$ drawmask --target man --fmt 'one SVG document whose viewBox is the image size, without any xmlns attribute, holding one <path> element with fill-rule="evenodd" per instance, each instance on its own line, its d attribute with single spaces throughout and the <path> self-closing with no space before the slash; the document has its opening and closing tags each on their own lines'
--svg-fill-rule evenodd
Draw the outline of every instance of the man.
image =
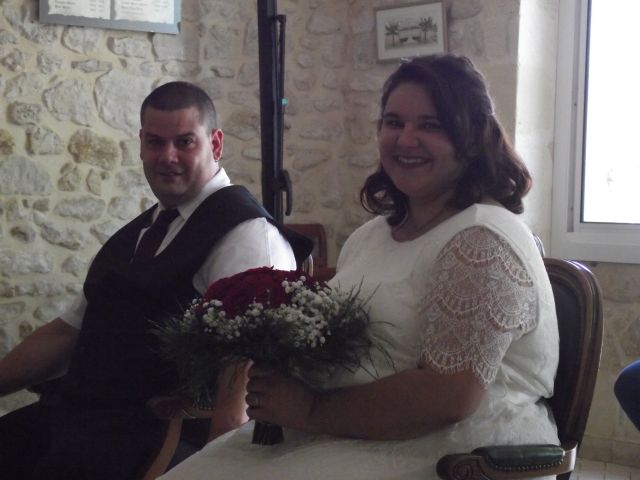
<svg viewBox="0 0 640 480">
<path fill-rule="evenodd" d="M 619 374 L 614 384 L 614 393 L 620 405 L 627 416 L 640 432 L 640 360 L 636 360 L 625 367 Z"/>
<path fill-rule="evenodd" d="M 203 293 L 212 281 L 253 267 L 271 265 L 280 269 L 292 269 L 311 252 L 310 242 L 276 224 L 244 188 L 232 185 L 219 163 L 223 150 L 223 133 L 217 126 L 214 104 L 203 90 L 186 82 L 171 82 L 155 89 L 141 104 L 140 154 L 145 176 L 159 203 L 115 233 L 94 258 L 86 278 L 83 294 L 72 309 L 34 332 L 0 361 L 0 395 L 29 387 L 67 371 L 53 394 L 44 395 L 41 401 L 0 418 L 0 470 L 3 479 L 119 479 L 134 478 L 164 434 L 164 423 L 150 415 L 144 405 L 151 397 L 170 394 L 177 383 L 174 369 L 157 355 L 155 338 L 148 333 L 152 325 L 169 315 L 180 314 L 193 297 Z M 238 401 L 216 406 L 214 421 L 219 432 L 236 427 L 243 417 Z"/>
</svg>

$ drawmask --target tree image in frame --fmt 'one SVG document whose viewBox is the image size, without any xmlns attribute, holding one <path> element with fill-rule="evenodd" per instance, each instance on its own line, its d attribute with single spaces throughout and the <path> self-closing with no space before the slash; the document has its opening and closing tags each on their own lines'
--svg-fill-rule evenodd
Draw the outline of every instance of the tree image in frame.
<svg viewBox="0 0 640 480">
<path fill-rule="evenodd" d="M 390 49 L 404 47 L 412 44 L 427 45 L 437 43 L 438 39 L 438 25 L 431 16 L 418 18 L 407 17 L 400 19 L 394 19 L 389 21 L 384 25 L 385 31 L 385 48 Z"/>
</svg>

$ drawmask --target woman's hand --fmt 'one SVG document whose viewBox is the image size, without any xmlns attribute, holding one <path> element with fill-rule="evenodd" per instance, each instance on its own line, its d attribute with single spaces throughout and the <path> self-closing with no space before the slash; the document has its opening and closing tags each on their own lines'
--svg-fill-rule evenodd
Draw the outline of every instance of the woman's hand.
<svg viewBox="0 0 640 480">
<path fill-rule="evenodd" d="M 485 390 L 471 371 L 443 375 L 426 366 L 407 370 L 364 384 L 318 392 L 313 391 L 294 378 L 263 364 L 249 368 L 246 401 L 249 407 L 246 411 L 249 417 L 262 422 L 310 432 L 327 434 L 344 437 L 378 440 L 398 440 L 417 437 L 464 419 L 475 411 L 484 395 Z"/>
<path fill-rule="evenodd" d="M 247 393 L 245 400 L 248 405 L 247 414 L 251 419 L 266 423 L 303 430 L 309 430 L 308 420 L 314 404 L 315 394 L 300 382 L 289 375 L 283 374 L 272 368 L 263 364 L 253 364 L 248 372 L 249 381 L 247 385 Z"/>
</svg>

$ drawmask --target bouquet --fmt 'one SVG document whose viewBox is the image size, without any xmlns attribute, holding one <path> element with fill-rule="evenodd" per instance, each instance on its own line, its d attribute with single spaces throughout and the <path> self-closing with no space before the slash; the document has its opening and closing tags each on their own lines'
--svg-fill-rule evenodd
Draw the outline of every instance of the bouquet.
<svg viewBox="0 0 640 480">
<path fill-rule="evenodd" d="M 284 271 L 262 266 L 214 282 L 201 299 L 195 299 L 181 317 L 174 317 L 156 327 L 155 333 L 160 341 L 161 353 L 176 365 L 181 383 L 181 393 L 190 396 L 202 409 L 213 405 L 216 393 L 216 380 L 220 372 L 229 365 L 239 365 L 248 360 L 267 363 L 293 375 L 311 387 L 338 367 L 353 369 L 362 365 L 362 358 L 370 358 L 371 348 L 375 346 L 368 334 L 369 319 L 365 309 L 366 301 L 358 298 L 359 288 L 341 292 L 299 271 Z M 254 443 L 269 444 L 283 440 L 281 427 L 270 428 L 257 424 L 254 430 Z"/>
</svg>

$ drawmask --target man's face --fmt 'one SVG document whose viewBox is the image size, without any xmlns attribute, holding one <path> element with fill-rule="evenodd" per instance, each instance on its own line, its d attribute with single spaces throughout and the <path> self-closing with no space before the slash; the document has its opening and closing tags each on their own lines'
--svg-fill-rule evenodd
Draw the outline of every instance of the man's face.
<svg viewBox="0 0 640 480">
<path fill-rule="evenodd" d="M 141 144 L 140 153 L 146 178 L 154 194 L 166 208 L 173 208 L 194 198 L 219 169 L 217 160 L 221 157 L 223 144 L 223 132 L 218 129 L 208 131 L 205 125 L 201 124 L 199 113 L 196 106 L 172 111 L 164 111 L 148 107 L 143 114 L 143 124 L 139 134 Z"/>
</svg>

